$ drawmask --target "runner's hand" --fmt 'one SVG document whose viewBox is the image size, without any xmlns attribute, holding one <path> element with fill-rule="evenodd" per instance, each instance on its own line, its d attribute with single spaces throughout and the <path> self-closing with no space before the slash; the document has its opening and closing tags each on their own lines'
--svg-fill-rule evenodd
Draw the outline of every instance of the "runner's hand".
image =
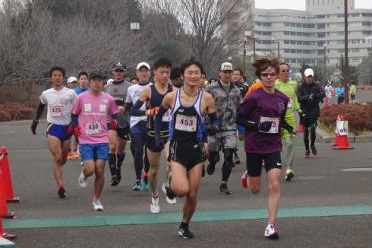
<svg viewBox="0 0 372 248">
<path fill-rule="evenodd" d="M 118 124 L 116 120 L 115 119 L 111 119 L 110 125 L 110 129 L 113 130 L 117 130 L 118 126 Z"/>
<path fill-rule="evenodd" d="M 146 112 L 145 112 L 147 116 L 154 116 L 158 113 L 159 109 L 159 107 L 154 107 L 154 108 L 146 110 Z"/>
<path fill-rule="evenodd" d="M 266 132 L 268 132 L 271 128 L 272 126 L 272 122 L 270 121 L 266 121 L 259 123 L 258 127 L 259 131 Z"/>
<path fill-rule="evenodd" d="M 38 120 L 34 119 L 30 127 L 31 131 L 35 136 L 36 134 L 36 129 L 38 124 Z"/>
<path fill-rule="evenodd" d="M 74 131 L 74 129 L 72 125 L 73 124 L 69 124 L 66 130 L 66 132 L 67 136 L 71 137 Z"/>
<path fill-rule="evenodd" d="M 74 133 L 76 137 L 79 137 L 81 134 L 81 130 L 80 126 L 78 126 L 74 128 Z"/>
</svg>

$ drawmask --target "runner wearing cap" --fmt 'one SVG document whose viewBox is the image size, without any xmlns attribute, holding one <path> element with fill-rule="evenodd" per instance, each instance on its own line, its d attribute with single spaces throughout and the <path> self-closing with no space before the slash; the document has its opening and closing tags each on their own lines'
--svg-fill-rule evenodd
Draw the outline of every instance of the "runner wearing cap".
<svg viewBox="0 0 372 248">
<path fill-rule="evenodd" d="M 325 92 L 323 88 L 317 83 L 313 82 L 314 71 L 310 67 L 304 71 L 305 81 L 298 87 L 297 94 L 298 100 L 300 104 L 302 112 L 302 115 L 299 122 L 303 125 L 304 129 L 303 137 L 306 151 L 305 152 L 305 158 L 309 158 L 310 154 L 310 148 L 312 153 L 315 157 L 317 154 L 317 150 L 315 146 L 317 122 L 320 114 L 320 110 L 319 106 L 320 102 L 325 96 Z M 310 133 L 310 147 L 309 146 L 309 131 Z"/>
<path fill-rule="evenodd" d="M 136 181 L 132 189 L 136 191 L 137 190 L 149 190 L 148 178 L 149 164 L 146 151 L 144 154 L 147 132 L 147 117 L 145 114 L 141 116 L 130 116 L 130 121 L 131 150 L 134 160 L 134 165 L 136 176 Z M 145 62 L 142 62 L 137 65 L 136 70 L 136 75 L 138 79 L 138 84 L 133 85 L 128 88 L 127 96 L 125 102 L 125 111 L 130 112 L 132 107 L 136 103 L 139 98 L 140 94 L 145 87 L 151 83 L 149 82 L 151 75 L 151 68 L 149 64 Z M 143 111 L 146 110 L 145 102 L 139 109 Z M 142 171 L 143 173 L 143 179 L 141 184 Z"/>
<path fill-rule="evenodd" d="M 285 116 L 286 110 L 289 100 L 284 94 L 275 89 L 275 81 L 279 68 L 279 61 L 276 59 L 268 59 L 264 58 L 255 61 L 253 65 L 256 69 L 255 75 L 262 81 L 263 86 L 248 96 L 238 108 L 237 122 L 246 127 L 245 140 L 246 163 L 249 179 L 249 188 L 253 194 L 258 194 L 261 187 L 261 173 L 263 164 L 267 174 L 268 188 L 269 192 L 268 199 L 268 224 L 264 233 L 265 237 L 272 239 L 277 239 L 279 235 L 275 225 L 280 198 L 280 185 L 279 187 L 281 168 L 281 161 L 280 154 L 282 146 L 281 144 L 280 127 L 287 129 L 292 134 L 294 129 L 285 121 Z"/>
<path fill-rule="evenodd" d="M 126 66 L 120 62 L 113 65 L 113 76 L 114 80 L 111 85 L 107 85 L 104 89 L 105 92 L 109 94 L 114 98 L 115 102 L 118 106 L 120 111 L 118 115 L 118 125 L 117 130 L 112 130 L 109 126 L 109 139 L 110 147 L 108 161 L 111 174 L 111 186 L 116 186 L 120 183 L 121 179 L 121 166 L 124 160 L 125 156 L 125 151 L 126 143 L 129 139 L 130 123 L 129 125 L 130 117 L 129 112 L 124 112 L 124 104 L 127 94 L 128 89 L 131 85 L 131 83 L 125 80 L 125 76 Z"/>
<path fill-rule="evenodd" d="M 290 69 L 289 65 L 285 63 L 280 63 L 279 77 L 275 83 L 275 87 L 289 98 L 289 104 L 288 104 L 285 118 L 286 122 L 290 124 L 295 131 L 296 129 L 296 121 L 294 113 L 296 111 L 301 114 L 301 110 L 298 101 L 296 91 L 297 93 L 297 82 L 289 79 L 289 75 Z M 286 154 L 284 163 L 286 167 L 285 178 L 286 181 L 290 181 L 294 177 L 295 173 L 293 166 L 295 154 L 294 145 L 295 135 L 291 134 L 286 130 L 282 128 L 281 132 L 282 140 L 284 144 Z"/>
<path fill-rule="evenodd" d="M 154 117 L 158 110 L 165 95 L 173 90 L 173 88 L 170 84 L 170 77 L 172 64 L 168 59 L 162 58 L 154 62 L 154 84 L 146 86 L 142 91 L 137 101 L 134 105 L 132 111 L 132 116 L 139 116 L 148 115 L 148 125 L 147 123 L 148 130 L 146 140 L 147 153 L 150 166 L 149 177 L 152 200 L 150 207 L 150 211 L 155 214 L 160 212 L 158 189 L 158 173 L 160 165 L 161 152 L 164 151 L 165 159 L 168 159 L 169 146 L 168 142 L 169 130 L 169 116 L 167 113 L 162 120 L 160 135 L 160 142 L 156 143 L 155 140 Z M 170 170 L 169 163 L 166 163 L 166 183 L 164 183 L 162 188 L 165 192 L 168 181 Z M 167 197 L 166 199 L 169 204 L 176 204 L 176 198 L 172 198 Z M 141 110 L 141 108 L 146 101 L 147 110 Z"/>
<path fill-rule="evenodd" d="M 66 190 L 63 181 L 63 174 L 62 167 L 66 162 L 68 152 L 70 148 L 70 139 L 71 135 L 68 131 L 71 127 L 71 111 L 77 96 L 73 90 L 63 86 L 63 79 L 65 75 L 65 70 L 61 67 L 54 67 L 50 69 L 49 74 L 52 84 L 52 88 L 43 91 L 40 97 L 40 101 L 35 118 L 32 123 L 31 128 L 32 133 L 35 135 L 38 122 L 46 105 L 48 105 L 47 120 L 48 124 L 47 131 L 47 140 L 49 149 L 53 157 L 53 171 L 57 186 L 57 192 L 60 198 L 65 198 L 66 194 L 65 195 Z"/>
<path fill-rule="evenodd" d="M 111 118 L 110 125 L 113 130 L 118 126 L 116 121 L 119 110 L 113 98 L 109 94 L 102 92 L 104 79 L 104 75 L 98 72 L 92 72 L 89 77 L 90 90 L 79 95 L 72 110 L 73 125 L 75 134 L 79 138 L 80 146 L 80 152 L 82 157 L 83 163 L 82 171 L 79 177 L 79 182 L 80 186 L 86 188 L 88 184 L 87 179 L 95 173 L 94 191 L 94 195 L 92 199 L 92 206 L 95 211 L 103 211 L 104 209 L 100 201 L 102 191 L 104 184 L 104 171 L 105 163 L 108 157 L 109 146 L 108 133 L 108 125 L 107 120 Z"/>
<path fill-rule="evenodd" d="M 220 80 L 217 82 L 212 83 L 206 86 L 205 90 L 211 94 L 215 100 L 217 111 L 217 118 L 219 122 L 219 129 L 216 135 L 212 136 L 208 136 L 209 164 L 207 167 L 207 172 L 210 176 L 214 173 L 216 164 L 220 159 L 219 154 L 220 148 L 224 154 L 224 162 L 222 168 L 222 180 L 218 192 L 225 195 L 233 193 L 228 188 L 227 183 L 234 165 L 233 158 L 233 154 L 237 147 L 236 118 L 236 111 L 241 99 L 241 93 L 238 87 L 231 83 L 231 75 L 233 70 L 232 63 L 226 62 L 221 65 L 219 72 Z"/>
<path fill-rule="evenodd" d="M 170 161 L 172 174 L 171 181 L 166 189 L 169 196 L 174 194 L 180 197 L 185 197 L 182 221 L 179 228 L 178 233 L 182 238 L 193 238 L 193 233 L 189 231 L 189 223 L 196 208 L 197 202 L 197 195 L 201 177 L 203 162 L 203 124 L 204 116 L 208 114 L 211 123 L 208 134 L 212 135 L 216 133 L 217 125 L 216 107 L 212 96 L 200 88 L 200 80 L 203 69 L 200 63 L 193 61 L 187 61 L 181 66 L 180 73 L 185 85 L 181 88 L 168 94 L 164 97 L 163 101 L 155 120 L 156 141 L 161 143 L 160 136 L 160 132 L 162 124 L 162 118 L 169 108 L 171 110 L 170 137 L 170 152 L 168 160 Z"/>
<path fill-rule="evenodd" d="M 67 87 L 71 89 L 74 89 L 76 87 L 77 83 L 77 78 L 73 76 L 72 76 L 68 78 L 67 81 Z"/>
</svg>

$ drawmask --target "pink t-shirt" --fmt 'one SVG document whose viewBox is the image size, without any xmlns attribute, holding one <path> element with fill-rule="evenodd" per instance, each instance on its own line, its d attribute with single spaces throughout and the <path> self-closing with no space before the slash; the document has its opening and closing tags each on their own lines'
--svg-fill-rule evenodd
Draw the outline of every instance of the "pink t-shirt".
<svg viewBox="0 0 372 248">
<path fill-rule="evenodd" d="M 117 114 L 119 110 L 113 99 L 109 94 L 102 92 L 98 95 L 94 95 L 89 91 L 83 93 L 78 96 L 72 110 L 72 114 L 79 116 L 78 119 L 81 130 L 81 134 L 79 137 L 79 144 L 89 144 L 108 143 L 108 134 L 107 121 L 111 119 L 110 116 Z"/>
</svg>

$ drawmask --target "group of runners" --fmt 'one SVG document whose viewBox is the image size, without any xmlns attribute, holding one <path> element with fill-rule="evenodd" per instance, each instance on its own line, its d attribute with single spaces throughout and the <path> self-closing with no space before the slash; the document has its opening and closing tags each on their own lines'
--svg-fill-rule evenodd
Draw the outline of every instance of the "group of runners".
<svg viewBox="0 0 372 248">
<path fill-rule="evenodd" d="M 175 70 L 168 59 L 161 58 L 154 63 L 153 68 L 146 62 L 139 63 L 136 68 L 137 82 L 133 84 L 125 80 L 126 65 L 119 62 L 113 65 L 112 72 L 113 80 L 105 85 L 105 75 L 99 72 L 80 72 L 76 80 L 78 85 L 72 90 L 64 86 L 65 70 L 61 67 L 54 67 L 50 69 L 51 88 L 42 92 L 36 115 L 31 125 L 31 131 L 35 135 L 38 122 L 47 105 L 47 139 L 49 148 L 53 156 L 53 170 L 57 186 L 57 192 L 60 198 L 65 198 L 66 190 L 63 180 L 63 166 L 66 162 L 72 135 L 75 140 L 72 150 L 79 148 L 82 164 L 82 169 L 78 181 L 81 187 L 87 188 L 89 177 L 95 175 L 92 205 L 94 210 L 103 212 L 104 208 L 100 200 L 104 184 L 104 168 L 107 160 L 110 169 L 112 186 L 117 186 L 121 180 L 121 167 L 126 156 L 125 152 L 126 144 L 130 140 L 130 150 L 133 156 L 136 179 L 132 190 L 150 190 L 151 196 L 150 211 L 155 214 L 160 212 L 158 185 L 158 176 L 161 165 L 161 154 L 165 154 L 165 181 L 161 187 L 169 204 L 175 204 L 177 197 L 185 197 L 182 220 L 177 233 L 184 238 L 193 238 L 193 234 L 189 229 L 189 224 L 197 204 L 197 198 L 201 177 L 206 173 L 212 176 L 223 152 L 222 177 L 217 191 L 225 196 L 232 193 L 228 186 L 228 181 L 233 168 L 240 160 L 237 154 L 238 139 L 245 141 L 246 164 L 247 170 L 242 177 L 243 186 L 249 188 L 253 194 L 259 193 L 261 186 L 261 170 L 265 168 L 268 180 L 268 223 L 264 233 L 265 237 L 276 240 L 279 236 L 275 225 L 280 198 L 280 187 L 282 139 L 286 150 L 286 165 L 285 180 L 290 181 L 295 175 L 293 168 L 294 152 L 293 143 L 296 127 L 295 111 L 299 113 L 304 128 L 305 156 L 309 157 L 311 149 L 313 155 L 317 154 L 314 142 L 316 124 L 319 113 L 319 102 L 324 96 L 324 90 L 312 81 L 314 71 L 305 71 L 305 82 L 297 89 L 297 83 L 289 79 L 290 66 L 275 59 L 261 58 L 253 63 L 258 81 L 250 87 L 244 81 L 243 71 L 234 68 L 230 62 L 222 63 L 218 70 L 219 80 L 206 85 L 204 67 L 198 62 L 193 60 L 187 61 Z M 309 132 L 312 137 L 309 147 Z M 149 81 L 153 72 L 153 80 Z"/>
</svg>

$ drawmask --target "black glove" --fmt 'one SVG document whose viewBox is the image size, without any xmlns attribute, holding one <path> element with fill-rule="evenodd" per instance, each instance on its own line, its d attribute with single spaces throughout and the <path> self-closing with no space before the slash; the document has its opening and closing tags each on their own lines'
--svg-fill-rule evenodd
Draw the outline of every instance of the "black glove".
<svg viewBox="0 0 372 248">
<path fill-rule="evenodd" d="M 213 124 L 209 127 L 207 129 L 207 133 L 209 136 L 213 136 L 216 135 L 219 129 L 217 124 L 215 124 L 217 123 Z"/>
<path fill-rule="evenodd" d="M 38 120 L 34 119 L 30 127 L 31 131 L 35 136 L 36 134 L 36 129 L 38 124 Z"/>
<path fill-rule="evenodd" d="M 290 134 L 295 135 L 298 134 L 294 131 L 292 126 L 288 126 L 287 130 L 289 133 Z"/>
<path fill-rule="evenodd" d="M 272 122 L 270 121 L 265 121 L 258 124 L 258 130 L 263 132 L 267 132 L 271 129 L 272 125 Z"/>
</svg>

